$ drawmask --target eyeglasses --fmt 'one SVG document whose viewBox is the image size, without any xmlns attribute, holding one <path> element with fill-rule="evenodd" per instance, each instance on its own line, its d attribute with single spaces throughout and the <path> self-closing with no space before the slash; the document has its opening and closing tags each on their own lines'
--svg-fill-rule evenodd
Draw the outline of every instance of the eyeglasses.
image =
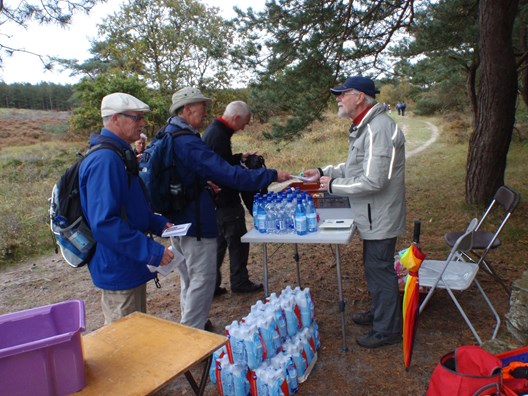
<svg viewBox="0 0 528 396">
<path fill-rule="evenodd" d="M 342 97 L 350 95 L 358 95 L 362 93 L 363 92 L 346 92 L 345 90 L 345 92 L 339 95 L 340 96 Z"/>
<path fill-rule="evenodd" d="M 125 113 L 118 113 L 118 114 L 127 118 L 129 118 L 137 122 L 138 122 L 144 119 L 145 117 L 143 114 L 139 115 L 133 115 Z"/>
</svg>

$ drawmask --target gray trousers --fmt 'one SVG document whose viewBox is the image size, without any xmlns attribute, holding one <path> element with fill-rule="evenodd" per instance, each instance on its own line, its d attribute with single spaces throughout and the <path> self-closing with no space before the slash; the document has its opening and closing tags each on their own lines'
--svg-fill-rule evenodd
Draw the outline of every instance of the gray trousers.
<svg viewBox="0 0 528 396">
<path fill-rule="evenodd" d="M 366 278 L 369 292 L 372 299 L 372 311 L 374 315 L 373 330 L 379 333 L 390 335 L 393 334 L 401 334 L 402 330 L 402 322 L 401 299 L 399 291 L 397 276 L 394 266 L 394 256 L 397 237 L 383 240 L 363 240 L 363 258 Z"/>
<path fill-rule="evenodd" d="M 245 222 L 245 212 L 243 206 L 240 204 L 235 207 L 217 208 L 217 223 L 219 234 L 217 239 L 218 243 L 217 252 L 217 272 L 216 287 L 220 287 L 222 280 L 221 272 L 220 270 L 227 250 L 229 251 L 230 269 L 230 283 L 231 289 L 241 287 L 249 281 L 247 265 L 249 254 L 249 244 L 241 242 L 241 237 L 248 231 Z"/>
<path fill-rule="evenodd" d="M 181 288 L 180 298 L 181 316 L 180 323 L 196 328 L 203 329 L 207 321 L 214 294 L 216 277 L 216 265 L 215 261 L 217 246 L 216 238 L 202 238 L 199 242 L 195 237 L 185 237 L 172 238 L 173 248 L 179 251 L 186 259 L 177 267 L 180 274 Z"/>
</svg>

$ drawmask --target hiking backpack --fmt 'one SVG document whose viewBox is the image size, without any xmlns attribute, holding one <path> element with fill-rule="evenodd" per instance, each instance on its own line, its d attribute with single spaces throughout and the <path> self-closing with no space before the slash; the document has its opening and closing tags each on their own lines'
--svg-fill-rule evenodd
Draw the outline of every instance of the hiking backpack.
<svg viewBox="0 0 528 396">
<path fill-rule="evenodd" d="M 183 209 L 189 200 L 189 195 L 178 176 L 176 161 L 174 153 L 174 137 L 184 135 L 192 135 L 195 133 L 186 129 L 169 132 L 165 131 L 170 124 L 170 122 L 159 130 L 154 139 L 144 151 L 139 164 L 139 175 L 143 182 L 152 210 L 165 216 L 169 216 L 174 213 Z"/>
<path fill-rule="evenodd" d="M 50 202 L 50 227 L 54 236 L 55 242 L 58 246 L 65 261 L 74 268 L 81 267 L 88 263 L 95 252 L 96 243 L 82 211 L 79 186 L 79 171 L 82 161 L 90 154 L 100 149 L 110 149 L 117 153 L 124 163 L 129 177 L 131 173 L 137 173 L 137 160 L 131 150 L 123 150 L 110 143 L 104 142 L 93 146 L 83 155 L 78 153 L 81 158 L 68 168 L 53 187 Z"/>
</svg>

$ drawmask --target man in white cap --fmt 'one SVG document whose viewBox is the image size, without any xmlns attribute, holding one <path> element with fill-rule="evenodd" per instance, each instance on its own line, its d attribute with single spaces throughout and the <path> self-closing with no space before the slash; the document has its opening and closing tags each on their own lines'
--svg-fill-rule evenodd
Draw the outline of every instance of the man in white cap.
<svg viewBox="0 0 528 396">
<path fill-rule="evenodd" d="M 178 267 L 181 279 L 181 323 L 197 328 L 208 329 L 212 326 L 208 317 L 214 294 L 216 281 L 216 259 L 218 230 L 216 222 L 215 205 L 208 186 L 208 181 L 240 191 L 254 191 L 263 188 L 276 181 L 281 182 L 290 178 L 290 174 L 284 171 L 269 169 L 246 170 L 230 164 L 217 154 L 202 141 L 197 129 L 202 127 L 205 119 L 207 106 L 211 103 L 211 99 L 207 98 L 196 88 L 186 87 L 173 94 L 170 110 L 172 116 L 163 133 L 171 133 L 176 131 L 185 130 L 194 132 L 190 134 L 180 134 L 174 138 L 174 157 L 176 161 L 178 175 L 188 196 L 188 203 L 183 210 L 174 213 L 168 218 L 175 224 L 192 223 L 186 236 L 173 239 L 173 247 L 186 257 L 184 263 Z"/>
<path fill-rule="evenodd" d="M 150 232 L 160 235 L 163 230 L 172 225 L 166 218 L 155 214 L 151 211 L 139 181 L 137 161 L 129 145 L 138 139 L 145 124 L 144 115 L 151 110 L 149 106 L 133 96 L 125 93 L 114 93 L 104 97 L 101 104 L 101 113 L 104 126 L 100 134 L 93 134 L 90 138 L 90 147 L 100 144 L 111 144 L 113 149 L 100 149 L 93 152 L 84 159 L 79 170 L 79 184 L 82 210 L 97 243 L 96 250 L 88 266 L 94 285 L 102 290 L 101 303 L 106 324 L 118 319 L 134 311 L 146 312 L 146 283 L 156 277 L 146 265 L 158 266 L 168 264 L 173 258 L 173 253 L 167 248 L 145 235 Z"/>
<path fill-rule="evenodd" d="M 397 276 L 394 267 L 394 258 L 397 236 L 403 234 L 405 229 L 405 141 L 404 134 L 391 117 L 386 114 L 383 104 L 378 104 L 375 99 L 376 90 L 374 81 L 361 75 L 347 78 L 342 86 L 331 89 L 338 103 L 338 115 L 343 118 L 348 118 L 353 122 L 349 132 L 349 150 L 347 162 L 341 164 L 322 168 L 305 170 L 304 175 L 320 182 L 321 188 L 334 195 L 349 197 L 353 218 L 363 242 L 363 260 L 368 289 L 372 299 L 371 309 L 353 314 L 352 320 L 359 325 L 372 326 L 372 330 L 356 339 L 359 345 L 366 348 L 375 348 L 401 342 L 402 316 Z"/>
</svg>

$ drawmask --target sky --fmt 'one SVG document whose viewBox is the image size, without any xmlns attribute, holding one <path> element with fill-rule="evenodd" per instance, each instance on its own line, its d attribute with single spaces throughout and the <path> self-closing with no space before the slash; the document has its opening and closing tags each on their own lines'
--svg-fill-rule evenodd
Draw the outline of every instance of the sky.
<svg viewBox="0 0 528 396">
<path fill-rule="evenodd" d="M 1 35 L 10 37 L 7 42 L 12 48 L 18 48 L 43 55 L 54 56 L 82 61 L 89 58 L 90 40 L 97 37 L 97 23 L 101 22 L 104 17 L 118 10 L 123 0 L 109 0 L 104 4 L 97 4 L 88 15 L 80 14 L 75 15 L 71 24 L 67 27 L 63 28 L 53 25 L 41 26 L 37 24 L 30 24 L 26 30 L 12 23 L 3 25 Z M 60 72 L 59 67 L 51 71 L 45 69 L 42 62 L 36 56 L 16 51 L 12 56 L 3 55 L 3 66 L 0 70 L 0 80 L 8 84 L 27 82 L 33 84 L 37 84 L 41 82 L 50 82 L 58 84 L 72 84 L 78 82 L 78 77 L 69 77 L 69 72 Z M 203 4 L 220 8 L 224 18 L 234 17 L 235 13 L 232 8 L 237 5 L 244 10 L 249 5 L 258 11 L 259 4 L 264 4 L 264 0 L 252 0 L 250 4 L 242 0 L 200 0 Z"/>
</svg>

